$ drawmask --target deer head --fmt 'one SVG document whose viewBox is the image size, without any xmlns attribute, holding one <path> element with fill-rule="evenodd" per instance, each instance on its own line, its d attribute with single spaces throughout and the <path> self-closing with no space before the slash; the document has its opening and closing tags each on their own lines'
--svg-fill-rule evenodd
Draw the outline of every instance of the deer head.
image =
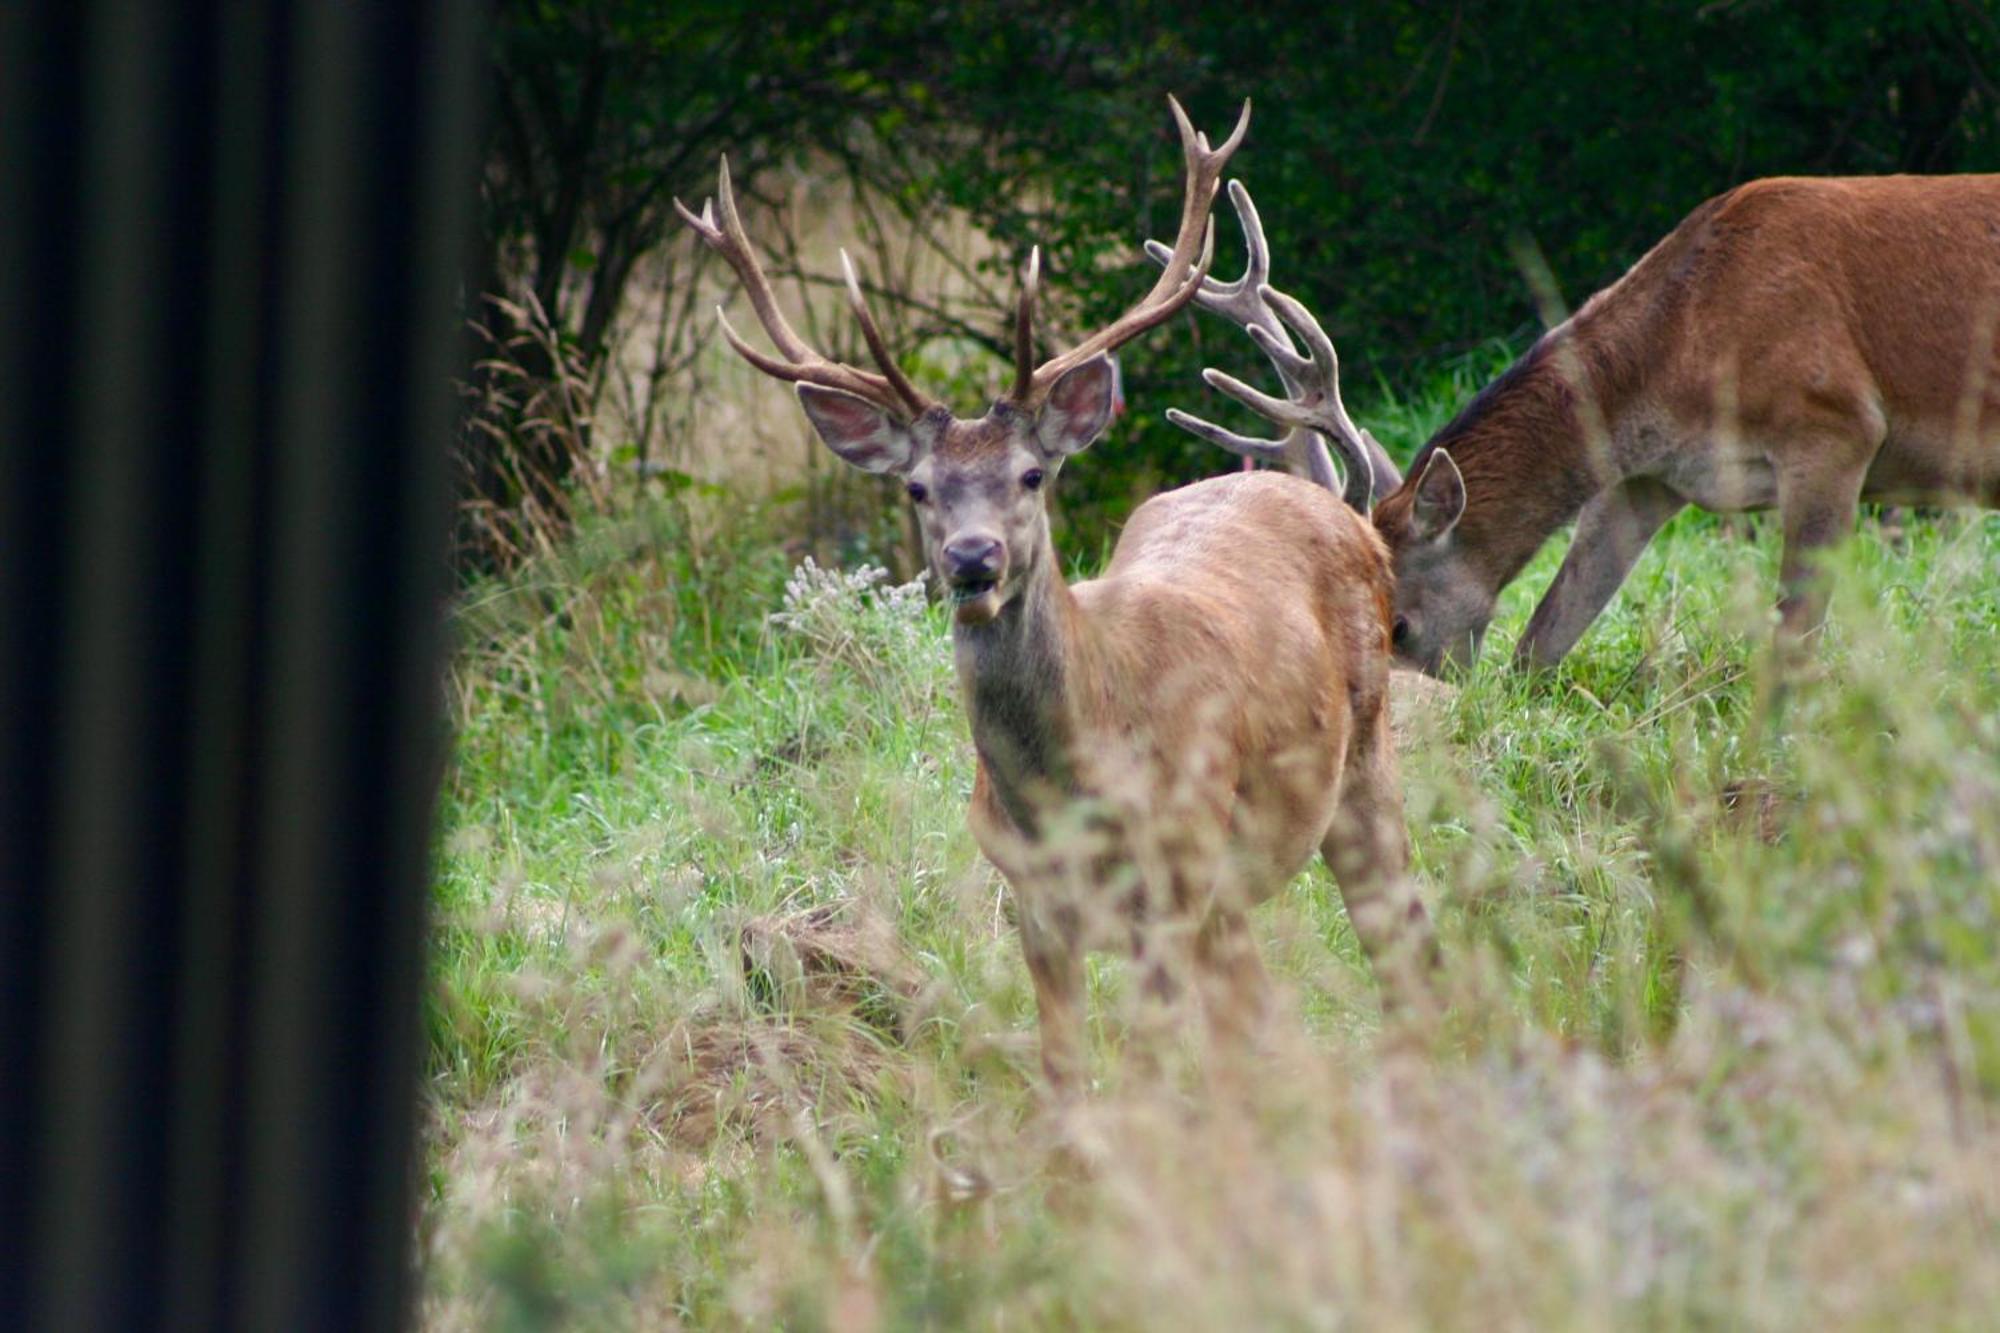
<svg viewBox="0 0 2000 1333">
<path fill-rule="evenodd" d="M 994 619 L 1031 579 L 1052 571 L 1046 507 L 1047 488 L 1065 459 L 1089 445 L 1111 420 L 1118 388 L 1111 351 L 1163 322 L 1197 297 L 1213 257 L 1211 208 L 1224 166 L 1248 131 L 1249 102 L 1229 137 L 1213 149 L 1173 98 L 1168 99 L 1187 161 L 1184 206 L 1176 240 L 1152 289 L 1123 315 L 1067 352 L 1037 364 L 1034 326 L 1040 274 L 1038 249 L 1029 254 L 1014 320 L 1015 377 L 1010 391 L 978 417 L 962 418 L 916 389 L 891 357 L 849 258 L 841 254 L 849 301 L 878 371 L 835 363 L 815 353 L 784 320 L 735 210 L 725 158 L 720 169 L 717 195 L 698 215 L 676 200 L 681 217 L 732 266 L 779 356 L 770 356 L 746 344 L 717 309 L 729 344 L 750 363 L 775 378 L 793 382 L 809 420 L 829 449 L 856 468 L 902 479 L 920 515 L 927 562 L 955 604 L 958 623 L 974 626 Z"/>
</svg>

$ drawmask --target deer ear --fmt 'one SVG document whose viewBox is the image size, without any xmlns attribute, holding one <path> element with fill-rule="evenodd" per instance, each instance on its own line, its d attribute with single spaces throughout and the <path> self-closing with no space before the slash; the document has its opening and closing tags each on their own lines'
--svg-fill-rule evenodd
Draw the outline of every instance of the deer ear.
<svg viewBox="0 0 2000 1333">
<path fill-rule="evenodd" d="M 1101 434 L 1113 416 L 1117 385 L 1116 369 L 1108 355 L 1099 353 L 1066 372 L 1053 386 L 1037 420 L 1035 430 L 1040 446 L 1051 456 L 1061 457 L 1080 452 Z"/>
<path fill-rule="evenodd" d="M 1432 540 L 1448 534 L 1462 516 L 1466 502 L 1466 493 L 1462 475 L 1447 451 L 1435 450 L 1417 481 L 1411 513 L 1412 532 L 1420 540 Z"/>
<path fill-rule="evenodd" d="M 797 385 L 797 394 L 805 412 L 823 441 L 845 462 L 871 473 L 902 474 L 917 462 L 918 446 L 908 427 L 869 401 L 846 391 L 803 383 Z"/>
</svg>

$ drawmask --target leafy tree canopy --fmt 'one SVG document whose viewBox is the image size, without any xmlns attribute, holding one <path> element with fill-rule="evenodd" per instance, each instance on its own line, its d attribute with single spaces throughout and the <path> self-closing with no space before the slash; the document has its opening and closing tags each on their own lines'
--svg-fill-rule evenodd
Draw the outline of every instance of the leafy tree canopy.
<svg viewBox="0 0 2000 1333">
<path fill-rule="evenodd" d="M 705 194 L 720 150 L 748 171 L 805 149 L 841 153 L 913 218 L 944 204 L 967 210 L 1017 261 L 1039 242 L 1057 295 L 1081 322 L 1109 318 L 1150 280 L 1136 244 L 1173 226 L 1180 170 L 1162 95 L 1175 91 L 1202 126 L 1224 128 L 1245 95 L 1256 102 L 1251 138 L 1233 166 L 1257 197 L 1276 255 L 1274 280 L 1314 305 L 1341 346 L 1348 381 L 1400 384 L 1498 334 L 1517 338 L 1534 328 L 1533 304 L 1509 245 L 1531 238 L 1572 301 L 1612 279 L 1704 197 L 1757 175 L 2000 169 L 2000 22 L 1989 0 L 1699 0 L 1563 7 L 1485 0 L 1260 5 L 1005 3 L 752 6 L 603 0 L 571 5 L 503 3 L 495 39 L 495 110 L 486 181 L 492 283 L 507 271 L 526 278 L 594 354 L 635 260 L 670 233 L 669 198 Z M 1110 503 L 1159 478 L 1213 472 L 1217 460 L 1156 419 L 1168 403 L 1219 410 L 1193 376 L 1201 359 L 1258 371 L 1248 342 L 1196 324 L 1197 337 L 1156 335 L 1130 351 L 1126 383 L 1140 420 L 1066 489 L 1071 501 Z M 1218 273 L 1236 263 L 1232 222 L 1223 217 Z"/>
</svg>

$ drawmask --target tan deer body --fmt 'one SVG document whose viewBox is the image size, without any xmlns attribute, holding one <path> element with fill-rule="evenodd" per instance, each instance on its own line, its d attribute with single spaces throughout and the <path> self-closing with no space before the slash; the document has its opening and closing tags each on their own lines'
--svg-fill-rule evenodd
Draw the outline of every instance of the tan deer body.
<svg viewBox="0 0 2000 1333">
<path fill-rule="evenodd" d="M 1044 485 L 1110 422 L 1116 388 L 1110 350 L 1173 315 L 1201 291 L 1213 251 L 1209 213 L 1222 167 L 1247 128 L 1248 107 L 1231 138 L 1213 150 L 1173 103 L 1189 171 L 1182 223 L 1158 283 L 1131 311 L 1071 351 L 1036 366 L 1032 323 L 1039 261 L 1031 256 L 1016 322 L 1016 385 L 981 417 L 963 420 L 919 393 L 890 359 L 849 265 L 850 300 L 881 373 L 833 363 L 815 354 L 784 320 L 736 218 L 725 166 L 715 207 L 682 217 L 733 266 L 780 356 L 753 350 L 723 324 L 733 346 L 762 370 L 797 384 L 801 403 L 824 442 L 851 465 L 901 478 L 916 504 L 928 562 L 955 602 L 955 655 L 980 766 L 969 820 L 978 842 L 1012 886 L 1040 1016 L 1045 1071 L 1058 1090 L 1077 1087 L 1083 1067 L 1083 951 L 1110 945 L 1134 954 L 1145 989 L 1167 995 L 1194 981 L 1212 1019 L 1230 1027 L 1257 1005 L 1262 976 L 1242 913 L 1277 890 L 1320 849 L 1333 864 L 1358 935 L 1391 989 L 1422 985 L 1413 972 L 1435 959 L 1428 919 L 1411 886 L 1386 700 L 1390 587 L 1387 554 L 1368 524 L 1323 486 L 1285 476 L 1236 474 L 1156 497 L 1136 510 L 1103 577 L 1071 588 L 1062 581 L 1048 530 Z"/>
<path fill-rule="evenodd" d="M 1103 577 L 1069 588 L 1053 572 L 1053 561 L 994 621 L 955 629 L 957 658 L 980 762 L 971 818 L 977 842 L 1015 888 L 1053 1076 L 1078 1063 L 1083 949 L 1126 947 L 1141 961 L 1143 985 L 1170 992 L 1185 970 L 1235 986 L 1212 1002 L 1239 1006 L 1257 980 L 1242 913 L 1280 890 L 1321 850 L 1336 872 L 1355 930 L 1379 968 L 1403 968 L 1429 959 L 1422 905 L 1411 890 L 1387 702 L 1388 557 L 1366 522 L 1325 489 L 1279 474 L 1222 476 L 1152 498 L 1135 512 Z M 1043 829 L 1048 810 L 1075 811 L 1081 798 L 1092 827 Z"/>
<path fill-rule="evenodd" d="M 1825 606 L 1811 558 L 1850 531 L 1859 500 L 2000 506 L 2000 175 L 1948 177 L 1778 178 L 1751 182 L 1704 203 L 1622 277 L 1545 336 L 1416 455 L 1407 483 L 1395 478 L 1373 514 L 1397 567 L 1397 652 L 1428 671 L 1475 655 L 1499 592 L 1561 525 L 1577 522 L 1569 553 L 1516 649 L 1531 666 L 1558 662 L 1603 608 L 1659 526 L 1688 503 L 1719 512 L 1776 507 L 1783 525 L 1784 626 L 1795 635 L 1816 624 Z"/>
</svg>

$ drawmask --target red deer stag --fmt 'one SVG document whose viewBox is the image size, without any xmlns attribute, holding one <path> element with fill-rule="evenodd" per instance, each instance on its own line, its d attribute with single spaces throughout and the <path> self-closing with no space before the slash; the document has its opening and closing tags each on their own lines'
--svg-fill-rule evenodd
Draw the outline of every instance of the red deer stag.
<svg viewBox="0 0 2000 1333">
<path fill-rule="evenodd" d="M 1814 556 L 1851 530 L 1859 501 L 2000 504 L 2000 175 L 1944 177 L 1776 178 L 1749 182 L 1702 204 L 1619 280 L 1542 338 L 1418 452 L 1406 481 L 1340 407 L 1332 345 L 1301 306 L 1261 287 L 1311 344 L 1312 362 L 1302 359 L 1271 321 L 1211 281 L 1197 301 L 1236 320 L 1278 364 L 1288 397 L 1280 401 L 1211 369 L 1208 382 L 1291 432 L 1284 442 L 1250 439 L 1176 412 L 1177 424 L 1234 452 L 1310 471 L 1298 438 L 1322 434 L 1344 458 L 1349 501 L 1367 506 L 1392 554 L 1397 580 L 1394 633 L 1397 656 L 1431 673 L 1474 658 L 1499 594 L 1557 529 L 1575 519 L 1573 543 L 1515 650 L 1519 664 L 1545 667 L 1561 660 L 1607 603 L 1655 532 L 1687 503 L 1724 513 L 1777 506 L 1783 527 L 1781 630 L 1794 640 L 1821 622 L 1826 589 L 1813 575 Z M 1237 203 L 1257 255 L 1265 245 L 1245 195 Z"/>
<path fill-rule="evenodd" d="M 1262 975 L 1244 912 L 1282 887 L 1319 849 L 1335 869 L 1355 928 L 1391 997 L 1419 998 L 1436 945 L 1407 871 L 1408 850 L 1386 704 L 1390 583 L 1388 556 L 1369 526 L 1326 490 L 1284 475 L 1235 473 L 1156 496 L 1135 510 L 1101 579 L 1066 585 L 1049 534 L 1046 499 L 1060 465 L 1103 431 L 1114 405 L 1113 349 L 1170 318 L 1196 295 L 1213 255 L 1211 208 L 1223 166 L 1247 132 L 1249 105 L 1229 138 L 1213 149 L 1170 98 L 1187 162 L 1183 216 L 1163 274 L 1131 310 L 1069 351 L 1036 365 L 1034 324 L 1040 260 L 1031 254 L 1014 317 L 1014 385 L 980 417 L 965 420 L 919 392 L 892 359 L 844 254 L 849 301 L 878 373 L 820 357 L 789 326 L 741 228 L 724 164 L 715 201 L 682 218 L 732 266 L 780 356 L 752 349 L 723 321 L 724 336 L 753 366 L 796 385 L 804 411 L 827 446 L 855 467 L 902 478 L 919 511 L 927 562 L 954 605 L 954 655 L 979 763 L 969 819 L 977 843 L 1008 880 L 1038 1005 L 1044 1071 L 1056 1091 L 1074 1090 L 1083 1070 L 1084 949 L 1129 948 L 1148 993 L 1170 994 L 1192 976 L 1214 1022 L 1233 1025 L 1262 995 Z"/>
</svg>

